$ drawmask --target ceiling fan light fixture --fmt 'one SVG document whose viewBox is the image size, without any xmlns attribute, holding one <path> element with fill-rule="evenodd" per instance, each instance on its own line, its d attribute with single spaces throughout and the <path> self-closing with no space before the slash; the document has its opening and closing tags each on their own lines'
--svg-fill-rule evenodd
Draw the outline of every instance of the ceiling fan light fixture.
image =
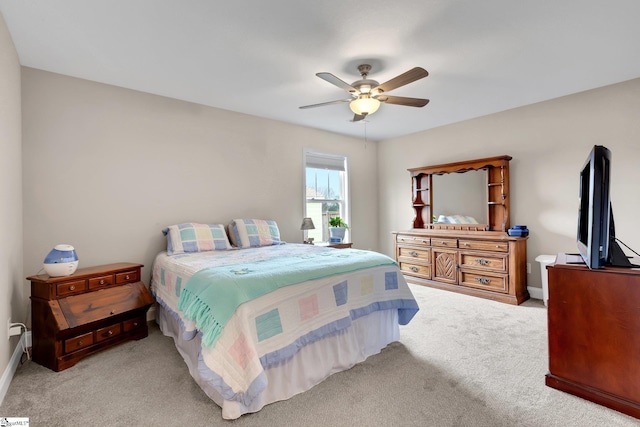
<svg viewBox="0 0 640 427">
<path fill-rule="evenodd" d="M 380 101 L 367 95 L 363 95 L 351 101 L 349 105 L 351 110 L 356 114 L 361 115 L 369 115 L 375 113 L 378 109 L 380 105 Z"/>
</svg>

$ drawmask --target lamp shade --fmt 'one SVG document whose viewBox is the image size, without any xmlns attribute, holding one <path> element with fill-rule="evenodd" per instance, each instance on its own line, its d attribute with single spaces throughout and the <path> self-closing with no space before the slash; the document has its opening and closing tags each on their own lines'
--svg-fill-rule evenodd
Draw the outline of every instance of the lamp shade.
<svg viewBox="0 0 640 427">
<path fill-rule="evenodd" d="M 313 224 L 312 218 L 310 218 L 306 217 L 308 218 L 303 218 L 303 221 L 300 229 L 303 230 L 308 230 L 315 229 L 314 222 Z"/>
<path fill-rule="evenodd" d="M 365 114 L 369 115 L 375 113 L 378 109 L 380 105 L 380 101 L 367 95 L 362 95 L 352 101 L 351 101 L 349 105 L 351 110 L 356 114 L 361 115 Z"/>
<path fill-rule="evenodd" d="M 77 255 L 73 246 L 65 244 L 58 244 L 48 254 L 45 259 L 43 265 L 46 272 L 50 277 L 68 276 L 72 274 L 76 271 L 79 261 Z"/>
</svg>

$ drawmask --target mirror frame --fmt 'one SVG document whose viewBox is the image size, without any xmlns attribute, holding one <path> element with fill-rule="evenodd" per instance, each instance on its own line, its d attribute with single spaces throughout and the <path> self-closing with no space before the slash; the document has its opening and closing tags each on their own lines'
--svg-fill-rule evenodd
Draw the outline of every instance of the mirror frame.
<svg viewBox="0 0 640 427">
<path fill-rule="evenodd" d="M 407 169 L 411 174 L 412 188 L 412 204 L 415 214 L 413 225 L 413 229 L 446 229 L 476 231 L 499 231 L 504 232 L 509 228 L 510 208 L 509 185 L 509 161 L 513 158 L 507 155 L 494 157 Z M 433 175 L 440 175 L 452 173 L 461 173 L 479 170 L 486 170 L 486 176 L 487 224 L 434 224 L 432 219 L 433 211 Z"/>
</svg>

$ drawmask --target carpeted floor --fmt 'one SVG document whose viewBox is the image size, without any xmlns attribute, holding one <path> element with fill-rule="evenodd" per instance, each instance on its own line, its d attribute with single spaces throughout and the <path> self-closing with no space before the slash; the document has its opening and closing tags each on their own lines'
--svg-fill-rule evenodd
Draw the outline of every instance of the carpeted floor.
<svg viewBox="0 0 640 427">
<path fill-rule="evenodd" d="M 422 309 L 408 326 L 401 327 L 401 340 L 348 371 L 336 374 L 311 390 L 286 401 L 268 405 L 256 414 L 245 415 L 235 421 L 223 421 L 220 409 L 208 399 L 191 378 L 171 339 L 163 336 L 154 323 L 149 336 L 141 341 L 126 343 L 83 360 L 70 369 L 56 373 L 29 361 L 18 369 L 0 409 L 0 417 L 29 417 L 31 426 L 140 426 L 163 425 L 199 426 L 453 426 L 639 426 L 640 421 L 617 412 L 545 386 L 544 378 L 547 368 L 546 308 L 539 300 L 531 300 L 518 307 L 463 295 L 411 285 Z"/>
</svg>

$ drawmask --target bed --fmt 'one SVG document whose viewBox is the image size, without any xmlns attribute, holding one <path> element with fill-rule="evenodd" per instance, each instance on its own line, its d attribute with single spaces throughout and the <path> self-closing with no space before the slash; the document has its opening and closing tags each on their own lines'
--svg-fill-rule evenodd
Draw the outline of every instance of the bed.
<svg viewBox="0 0 640 427">
<path fill-rule="evenodd" d="M 231 226 L 228 231 L 233 245 L 223 241 L 189 249 L 174 230 L 167 232 L 168 248 L 156 256 L 152 269 L 151 289 L 158 303 L 157 321 L 162 332 L 173 339 L 194 380 L 211 399 L 222 408 L 223 419 L 235 419 L 244 414 L 258 411 L 268 404 L 287 399 L 316 385 L 332 374 L 345 370 L 379 352 L 390 343 L 399 340 L 399 325 L 407 324 L 418 310 L 418 306 L 396 263 L 385 255 L 354 249 L 336 249 L 305 244 L 284 244 L 271 232 L 271 239 L 249 240 Z M 211 237 L 227 238 L 208 225 Z M 176 229 L 185 230 L 181 223 Z"/>
</svg>

